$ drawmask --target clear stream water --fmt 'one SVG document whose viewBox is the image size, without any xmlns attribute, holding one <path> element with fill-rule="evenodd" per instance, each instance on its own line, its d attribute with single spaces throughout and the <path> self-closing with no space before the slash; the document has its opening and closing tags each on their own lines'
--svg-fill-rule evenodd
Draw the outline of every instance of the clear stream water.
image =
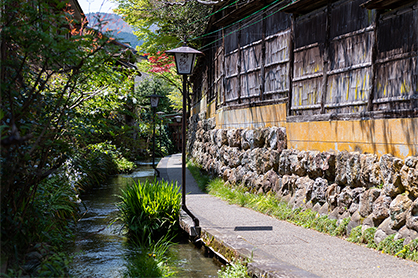
<svg viewBox="0 0 418 278">
<path fill-rule="evenodd" d="M 118 175 L 109 179 L 108 183 L 93 189 L 89 193 L 81 196 L 86 208 L 82 208 L 85 213 L 84 217 L 77 223 L 76 240 L 69 248 L 74 258 L 74 260 L 70 267 L 70 273 L 75 277 L 92 277 L 96 278 L 117 277 L 125 277 L 126 268 L 126 256 L 130 251 L 129 247 L 126 243 L 126 237 L 120 232 L 121 228 L 120 224 L 109 225 L 117 211 L 116 204 L 119 200 L 117 196 L 131 179 L 143 181 L 153 178 L 154 171 L 149 163 L 141 163 L 138 169 L 130 175 Z M 211 258 L 205 257 L 192 243 L 186 242 L 174 245 L 169 252 L 172 258 L 170 260 L 174 265 L 178 272 L 175 277 L 195 278 L 208 277 L 218 277 L 216 272 L 220 269 Z"/>
</svg>

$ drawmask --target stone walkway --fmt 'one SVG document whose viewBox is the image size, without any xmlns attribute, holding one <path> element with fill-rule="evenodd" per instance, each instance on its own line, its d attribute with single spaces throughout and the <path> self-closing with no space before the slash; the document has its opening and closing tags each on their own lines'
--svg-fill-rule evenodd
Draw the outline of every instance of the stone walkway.
<svg viewBox="0 0 418 278">
<path fill-rule="evenodd" d="M 330 277 L 334 278 L 373 277 L 418 277 L 418 263 L 404 260 L 324 234 L 297 226 L 262 214 L 249 209 L 229 204 L 215 197 L 201 192 L 191 174 L 187 170 L 186 181 L 186 190 L 188 194 L 186 200 L 187 208 L 199 219 L 202 233 L 202 240 L 213 245 L 214 249 L 226 257 L 233 252 L 253 260 L 249 265 L 249 271 L 257 277 Z M 177 181 L 181 186 L 181 154 L 176 154 L 162 159 L 158 165 L 159 170 L 163 179 Z M 189 219 L 184 219 L 185 225 L 193 226 L 193 222 Z"/>
</svg>

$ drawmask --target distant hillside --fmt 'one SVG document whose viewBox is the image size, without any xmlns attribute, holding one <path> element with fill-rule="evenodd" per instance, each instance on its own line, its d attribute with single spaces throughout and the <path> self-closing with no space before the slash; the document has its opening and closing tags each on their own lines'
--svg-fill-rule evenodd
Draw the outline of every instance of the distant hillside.
<svg viewBox="0 0 418 278">
<path fill-rule="evenodd" d="M 99 29 L 103 32 L 107 31 L 111 31 L 113 36 L 119 41 L 131 45 L 131 47 L 136 48 L 136 46 L 140 46 L 142 43 L 133 33 L 132 27 L 127 24 L 119 15 L 115 14 L 96 12 L 98 13 L 93 13 L 85 14 L 89 22 L 89 26 L 96 29 Z"/>
</svg>

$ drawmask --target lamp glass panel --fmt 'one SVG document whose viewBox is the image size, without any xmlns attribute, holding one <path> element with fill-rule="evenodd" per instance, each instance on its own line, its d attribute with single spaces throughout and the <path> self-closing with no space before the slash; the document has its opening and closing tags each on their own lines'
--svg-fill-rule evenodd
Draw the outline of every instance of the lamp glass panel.
<svg viewBox="0 0 418 278">
<path fill-rule="evenodd" d="M 194 58 L 195 54 L 187 53 L 176 53 L 175 55 L 176 63 L 178 74 L 191 74 L 193 67 Z"/>
<path fill-rule="evenodd" d="M 157 97 L 151 97 L 150 99 L 151 103 L 151 107 L 157 107 L 158 105 L 159 98 Z"/>
</svg>

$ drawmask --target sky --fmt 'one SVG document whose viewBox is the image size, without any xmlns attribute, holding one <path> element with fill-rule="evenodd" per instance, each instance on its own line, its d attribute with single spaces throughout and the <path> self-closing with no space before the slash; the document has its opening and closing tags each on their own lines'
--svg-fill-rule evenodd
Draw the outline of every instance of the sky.
<svg viewBox="0 0 418 278">
<path fill-rule="evenodd" d="M 117 4 L 114 3 L 110 0 L 78 0 L 79 3 L 82 9 L 85 14 L 89 13 L 100 12 L 109 13 L 113 13 L 112 10 L 113 9 L 117 7 Z"/>
</svg>

